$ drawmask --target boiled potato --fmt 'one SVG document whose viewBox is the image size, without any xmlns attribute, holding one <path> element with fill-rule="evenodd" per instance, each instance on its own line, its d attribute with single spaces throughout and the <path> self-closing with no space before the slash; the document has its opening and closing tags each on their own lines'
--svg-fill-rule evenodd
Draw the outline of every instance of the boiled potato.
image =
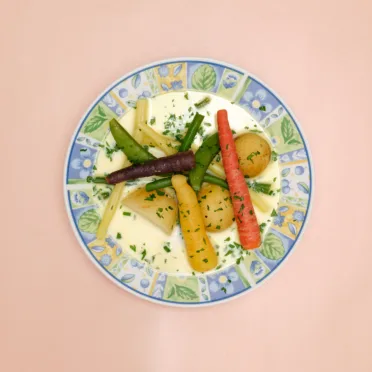
<svg viewBox="0 0 372 372">
<path fill-rule="evenodd" d="M 204 183 L 198 195 L 199 203 L 203 214 L 205 226 L 207 231 L 222 231 L 230 227 L 233 222 L 234 214 L 229 191 L 221 188 L 220 186 Z"/>
<path fill-rule="evenodd" d="M 123 204 L 150 221 L 160 228 L 166 233 L 170 235 L 176 222 L 178 214 L 178 209 L 175 197 L 165 190 L 159 190 L 148 192 L 144 188 L 140 188 L 125 197 L 122 202 Z"/>
<path fill-rule="evenodd" d="M 235 141 L 237 151 L 239 159 L 240 168 L 244 175 L 250 177 L 254 177 L 258 175 L 266 168 L 270 161 L 271 157 L 271 148 L 267 141 L 262 137 L 254 133 L 248 133 L 238 137 Z"/>
</svg>

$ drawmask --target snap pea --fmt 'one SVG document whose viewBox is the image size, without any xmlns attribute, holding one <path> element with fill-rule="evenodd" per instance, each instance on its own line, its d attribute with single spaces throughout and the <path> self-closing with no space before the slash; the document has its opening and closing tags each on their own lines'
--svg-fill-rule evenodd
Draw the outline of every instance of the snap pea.
<svg viewBox="0 0 372 372">
<path fill-rule="evenodd" d="M 134 164 L 141 164 L 151 160 L 154 160 L 155 158 L 150 152 L 145 149 L 125 130 L 114 117 L 110 122 L 110 129 L 113 136 L 116 142 L 118 147 L 124 152 L 130 162 Z"/>
<path fill-rule="evenodd" d="M 190 171 L 189 177 L 191 185 L 195 191 L 199 191 L 201 187 L 204 177 L 209 166 L 212 161 L 217 154 L 220 150 L 219 139 L 217 132 L 206 139 L 202 144 L 195 154 L 195 158 L 196 164 L 195 168 Z"/>
<path fill-rule="evenodd" d="M 199 114 L 200 113 L 196 113 L 184 138 L 183 139 L 179 149 L 179 152 L 184 152 L 189 150 L 196 135 L 204 118 L 204 116 Z"/>
</svg>

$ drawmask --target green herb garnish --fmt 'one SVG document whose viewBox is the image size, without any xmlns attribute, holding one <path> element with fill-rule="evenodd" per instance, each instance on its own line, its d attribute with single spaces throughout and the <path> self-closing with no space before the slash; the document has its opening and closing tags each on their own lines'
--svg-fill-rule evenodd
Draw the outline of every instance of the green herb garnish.
<svg viewBox="0 0 372 372">
<path fill-rule="evenodd" d="M 144 257 L 145 259 L 147 252 L 145 248 L 141 253 L 142 254 L 141 259 L 142 260 L 144 260 Z"/>
<path fill-rule="evenodd" d="M 195 106 L 195 107 L 199 109 L 205 106 L 209 103 L 210 103 L 211 99 L 209 96 L 207 96 L 201 100 L 193 105 Z"/>
<path fill-rule="evenodd" d="M 148 197 L 143 200 L 153 201 L 156 197 L 156 195 L 154 194 L 150 194 L 149 197 Z"/>
<path fill-rule="evenodd" d="M 258 151 L 254 152 L 252 152 L 247 158 L 247 160 L 252 161 L 250 162 L 254 163 L 253 158 L 256 156 L 260 155 L 260 152 Z"/>
</svg>

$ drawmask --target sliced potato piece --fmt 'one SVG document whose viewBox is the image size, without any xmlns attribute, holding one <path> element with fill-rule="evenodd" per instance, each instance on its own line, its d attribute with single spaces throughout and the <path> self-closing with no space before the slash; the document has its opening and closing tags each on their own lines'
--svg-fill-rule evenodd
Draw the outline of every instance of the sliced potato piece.
<svg viewBox="0 0 372 372">
<path fill-rule="evenodd" d="M 177 203 L 175 197 L 170 194 L 167 190 L 159 190 L 148 192 L 143 188 L 139 188 L 122 200 L 122 203 L 160 228 L 169 235 L 171 234 L 177 219 L 178 211 Z"/>
</svg>

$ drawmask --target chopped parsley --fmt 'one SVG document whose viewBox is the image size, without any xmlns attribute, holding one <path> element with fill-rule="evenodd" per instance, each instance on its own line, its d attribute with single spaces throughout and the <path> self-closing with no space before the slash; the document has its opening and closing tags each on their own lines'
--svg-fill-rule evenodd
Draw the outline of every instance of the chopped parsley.
<svg viewBox="0 0 372 372">
<path fill-rule="evenodd" d="M 275 209 L 273 209 L 271 213 L 271 217 L 275 217 L 278 216 L 278 215 Z"/>
<path fill-rule="evenodd" d="M 234 199 L 242 201 L 244 200 L 244 197 L 236 195 L 234 195 Z"/>
<path fill-rule="evenodd" d="M 121 233 L 118 232 L 116 236 L 117 239 L 121 239 L 122 237 Z"/>
<path fill-rule="evenodd" d="M 149 123 L 151 124 L 149 125 L 154 125 L 156 123 L 156 119 L 157 118 L 153 117 L 151 118 Z"/>
<path fill-rule="evenodd" d="M 259 108 L 260 111 L 262 111 L 266 112 L 266 106 L 265 105 L 261 105 Z"/>
<path fill-rule="evenodd" d="M 158 196 L 164 196 L 165 194 L 165 192 L 160 190 L 155 190 Z"/>
<path fill-rule="evenodd" d="M 169 247 L 170 243 L 165 243 L 167 244 L 163 246 L 164 251 L 168 253 L 171 252 L 170 245 Z"/>
<path fill-rule="evenodd" d="M 123 216 L 131 216 L 131 212 L 123 212 Z"/>
<path fill-rule="evenodd" d="M 277 161 L 278 157 L 278 155 L 276 151 L 272 151 L 271 156 L 271 158 L 273 162 Z"/>
<path fill-rule="evenodd" d="M 153 194 L 151 194 L 146 198 L 143 200 L 152 201 L 156 198 L 155 194 L 151 193 Z"/>
<path fill-rule="evenodd" d="M 116 143 L 114 147 L 111 147 L 106 141 L 105 152 L 106 157 L 110 159 L 110 161 L 112 161 L 112 157 L 114 153 L 120 151 L 120 149 Z"/>
<path fill-rule="evenodd" d="M 159 218 L 164 218 L 164 217 L 161 213 L 163 212 L 163 208 L 158 208 L 156 214 Z"/>
<path fill-rule="evenodd" d="M 144 257 L 145 259 L 147 252 L 145 248 L 141 253 L 142 257 L 141 255 L 141 260 L 144 260 Z"/>
<path fill-rule="evenodd" d="M 208 263 L 208 259 L 206 258 L 202 260 L 204 261 L 202 262 Z"/>
<path fill-rule="evenodd" d="M 184 94 L 184 98 L 187 100 L 189 100 L 189 97 L 188 92 L 185 92 Z"/>
<path fill-rule="evenodd" d="M 258 151 L 254 152 L 250 152 L 252 153 L 247 157 L 247 160 L 251 161 L 253 165 L 253 162 L 254 164 L 253 158 L 256 156 L 260 155 L 260 152 Z"/>
<path fill-rule="evenodd" d="M 132 249 L 135 253 L 136 251 L 136 245 L 130 245 L 130 249 Z"/>
<path fill-rule="evenodd" d="M 209 103 L 210 103 L 211 99 L 209 96 L 207 96 L 201 100 L 193 105 L 195 106 L 195 107 L 199 109 L 205 106 Z"/>
</svg>

